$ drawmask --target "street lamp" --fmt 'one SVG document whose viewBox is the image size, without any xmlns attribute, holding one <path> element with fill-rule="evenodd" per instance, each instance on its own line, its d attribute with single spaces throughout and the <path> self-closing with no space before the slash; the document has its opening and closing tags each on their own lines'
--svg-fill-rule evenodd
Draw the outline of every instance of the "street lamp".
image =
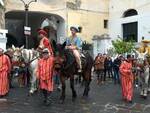
<svg viewBox="0 0 150 113">
<path fill-rule="evenodd" d="M 37 0 L 31 0 L 31 1 L 27 3 L 23 0 L 19 0 L 23 2 L 25 9 L 25 26 L 28 27 L 28 15 L 29 5 L 34 2 L 37 2 Z M 25 35 L 26 41 L 26 48 L 28 48 L 28 35 Z"/>
</svg>

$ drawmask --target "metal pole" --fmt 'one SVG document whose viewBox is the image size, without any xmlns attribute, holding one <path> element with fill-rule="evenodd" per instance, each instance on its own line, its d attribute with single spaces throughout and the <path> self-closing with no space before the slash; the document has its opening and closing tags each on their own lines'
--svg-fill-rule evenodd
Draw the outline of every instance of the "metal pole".
<svg viewBox="0 0 150 113">
<path fill-rule="evenodd" d="M 19 0 L 22 1 L 25 7 L 25 26 L 28 27 L 28 13 L 29 5 L 33 2 L 37 2 L 37 0 L 33 0 L 26 4 L 24 0 Z M 25 35 L 26 41 L 26 46 L 27 50 L 29 45 L 28 44 L 29 40 L 28 42 L 28 37 L 29 36 Z"/>
<path fill-rule="evenodd" d="M 25 8 L 25 26 L 28 27 L 28 7 L 29 7 L 26 3 Z M 26 47 L 28 50 L 28 36 L 27 35 L 25 36 L 26 40 Z"/>
</svg>

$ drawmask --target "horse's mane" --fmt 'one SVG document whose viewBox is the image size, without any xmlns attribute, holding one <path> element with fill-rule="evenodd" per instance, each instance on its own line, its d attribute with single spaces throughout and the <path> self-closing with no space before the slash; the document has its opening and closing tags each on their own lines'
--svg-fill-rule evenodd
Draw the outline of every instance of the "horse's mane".
<svg viewBox="0 0 150 113">
<path fill-rule="evenodd" d="M 68 49 L 64 49 L 64 56 L 65 58 L 64 69 L 68 69 L 69 67 L 72 68 L 70 67 L 75 65 L 73 65 L 75 62 L 75 58 L 72 51 Z"/>
<path fill-rule="evenodd" d="M 36 57 L 34 54 L 35 50 L 31 49 L 23 49 L 22 52 L 22 56 L 26 62 L 31 60 Z"/>
</svg>

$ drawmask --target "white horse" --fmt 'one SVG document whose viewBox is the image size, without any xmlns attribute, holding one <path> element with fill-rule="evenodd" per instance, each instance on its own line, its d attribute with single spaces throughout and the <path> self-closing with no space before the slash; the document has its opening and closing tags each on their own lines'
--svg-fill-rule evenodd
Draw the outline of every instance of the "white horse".
<svg viewBox="0 0 150 113">
<path fill-rule="evenodd" d="M 138 56 L 137 57 L 137 67 L 138 81 L 141 87 L 140 95 L 145 98 L 147 97 L 149 84 L 150 71 L 150 67 L 149 64 L 145 63 L 147 62 L 146 54 L 147 56 L 148 51 L 144 52 L 146 53 L 141 53 L 137 51 L 134 52 L 136 52 Z"/>
<path fill-rule="evenodd" d="M 19 61 L 21 57 L 22 58 L 23 58 L 25 63 L 27 64 L 30 74 L 31 74 L 30 81 L 31 84 L 29 93 L 32 94 L 37 90 L 38 85 L 37 82 L 38 84 L 37 78 L 36 71 L 38 64 L 39 52 L 36 51 L 32 49 L 24 49 L 24 47 L 18 48 L 17 46 L 17 48 L 14 46 L 12 46 L 12 48 L 14 51 L 13 57 L 12 60 L 15 61 Z"/>
</svg>

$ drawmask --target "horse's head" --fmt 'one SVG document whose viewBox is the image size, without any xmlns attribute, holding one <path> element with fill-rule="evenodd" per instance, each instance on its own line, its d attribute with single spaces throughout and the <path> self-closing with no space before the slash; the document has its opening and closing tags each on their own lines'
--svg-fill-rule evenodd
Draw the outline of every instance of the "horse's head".
<svg viewBox="0 0 150 113">
<path fill-rule="evenodd" d="M 21 52 L 24 48 L 24 46 L 23 46 L 19 48 L 20 47 L 15 47 L 14 45 L 12 46 L 13 52 L 12 61 L 14 62 L 18 62 L 20 59 L 22 55 L 22 52 Z"/>
<path fill-rule="evenodd" d="M 58 55 L 63 56 L 65 52 L 66 42 L 62 43 L 64 44 L 56 44 L 56 48 L 55 46 L 56 50 L 54 51 L 56 51 L 56 55 Z"/>
<path fill-rule="evenodd" d="M 146 56 L 148 52 L 147 50 L 145 53 L 141 53 L 135 50 L 135 51 L 137 54 L 137 63 L 141 65 L 143 65 L 145 60 L 146 60 Z"/>
<path fill-rule="evenodd" d="M 70 66 L 75 60 L 74 56 L 72 51 L 68 49 L 66 49 L 66 42 L 62 43 L 64 44 L 58 44 L 57 43 L 56 48 L 55 52 L 56 50 L 55 54 L 55 58 L 59 58 L 60 60 L 56 61 L 58 65 L 58 62 L 59 64 L 60 65 L 62 66 L 60 67 L 67 68 L 69 64 Z M 61 61 L 59 62 L 57 61 Z"/>
</svg>

